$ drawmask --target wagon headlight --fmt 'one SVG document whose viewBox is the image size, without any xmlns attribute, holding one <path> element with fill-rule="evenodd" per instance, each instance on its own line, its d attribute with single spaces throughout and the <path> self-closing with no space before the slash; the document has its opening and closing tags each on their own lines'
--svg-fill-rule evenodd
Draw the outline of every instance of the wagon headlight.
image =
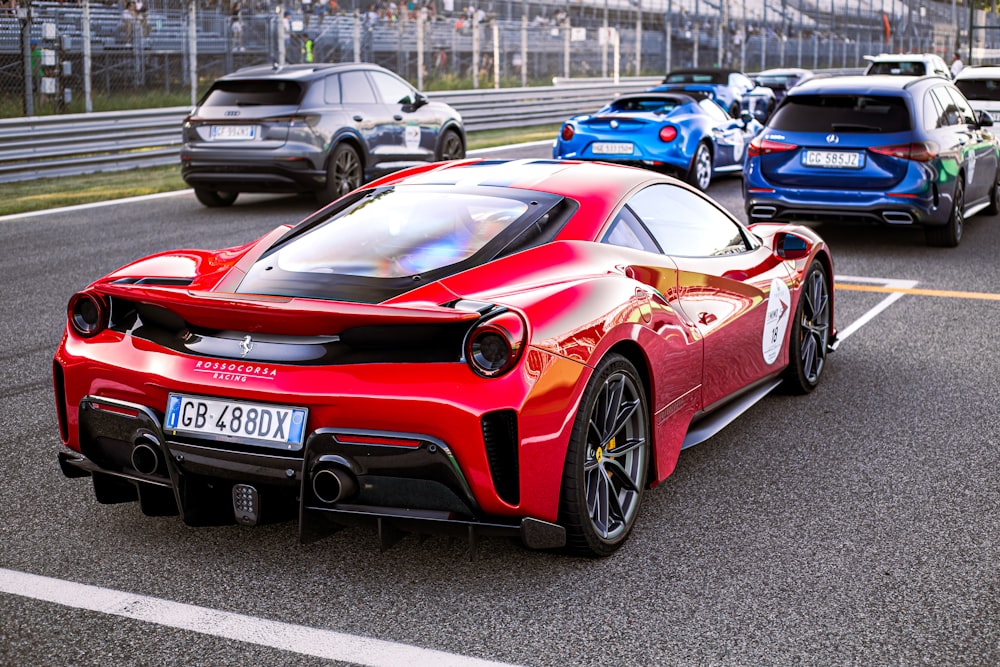
<svg viewBox="0 0 1000 667">
<path fill-rule="evenodd" d="M 527 331 L 523 320 L 517 313 L 506 311 L 498 315 L 479 322 L 467 336 L 464 347 L 466 361 L 477 374 L 490 378 L 499 376 L 508 371 L 517 363 L 524 346 Z"/>
<path fill-rule="evenodd" d="M 70 326 L 75 333 L 86 338 L 92 337 L 104 330 L 108 325 L 108 309 L 106 303 L 99 295 L 88 292 L 79 292 L 71 298 L 68 307 L 68 317 Z"/>
</svg>

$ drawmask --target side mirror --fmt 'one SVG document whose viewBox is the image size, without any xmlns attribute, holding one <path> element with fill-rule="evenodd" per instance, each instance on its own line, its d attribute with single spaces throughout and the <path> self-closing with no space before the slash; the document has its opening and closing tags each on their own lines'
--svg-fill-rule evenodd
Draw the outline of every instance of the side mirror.
<svg viewBox="0 0 1000 667">
<path fill-rule="evenodd" d="M 740 114 L 740 119 L 744 126 L 745 127 L 749 125 L 754 119 L 754 117 L 751 112 L 747 110 L 743 110 Z"/>
<path fill-rule="evenodd" d="M 978 111 L 978 122 L 980 127 L 992 127 L 994 124 L 992 117 L 989 112 L 985 111 Z"/>
<path fill-rule="evenodd" d="M 788 232 L 779 232 L 775 234 L 773 241 L 773 249 L 775 254 L 779 257 L 785 260 L 796 260 L 804 258 L 810 254 L 811 248 L 811 242 L 807 239 L 801 236 Z"/>
</svg>

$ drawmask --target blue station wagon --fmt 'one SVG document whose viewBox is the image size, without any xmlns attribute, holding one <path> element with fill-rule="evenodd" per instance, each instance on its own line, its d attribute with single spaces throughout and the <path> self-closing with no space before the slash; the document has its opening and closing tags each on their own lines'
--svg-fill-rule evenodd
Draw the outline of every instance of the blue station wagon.
<svg viewBox="0 0 1000 667">
<path fill-rule="evenodd" d="M 835 221 L 862 220 L 892 225 L 923 226 L 929 245 L 954 247 L 960 243 L 965 219 L 983 210 L 998 213 L 998 166 L 1000 151 L 989 114 L 976 114 L 962 93 L 950 82 L 940 77 L 852 76 L 808 80 L 789 91 L 764 128 L 748 147 L 743 186 L 745 209 L 750 221 Z"/>
</svg>

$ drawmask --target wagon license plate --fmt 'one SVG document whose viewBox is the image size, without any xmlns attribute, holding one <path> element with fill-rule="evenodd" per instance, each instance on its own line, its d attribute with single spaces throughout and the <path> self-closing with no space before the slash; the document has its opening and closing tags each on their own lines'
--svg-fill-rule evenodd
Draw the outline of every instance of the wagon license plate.
<svg viewBox="0 0 1000 667">
<path fill-rule="evenodd" d="M 596 154 L 633 154 L 633 144 L 629 142 L 595 142 L 592 146 L 592 152 Z"/>
<path fill-rule="evenodd" d="M 212 140 L 234 141 L 249 141 L 255 138 L 256 125 L 212 125 L 210 132 L 210 136 Z"/>
<path fill-rule="evenodd" d="M 826 168 L 860 168 L 864 166 L 863 153 L 855 151 L 821 151 L 811 150 L 804 153 L 804 163 L 806 166 Z"/>
<path fill-rule="evenodd" d="M 302 449 L 308 412 L 306 408 L 255 403 L 177 394 L 171 393 L 168 398 L 166 414 L 164 420 L 164 431 L 172 434 L 183 433 L 213 439 L 272 447 L 293 451 Z"/>
</svg>

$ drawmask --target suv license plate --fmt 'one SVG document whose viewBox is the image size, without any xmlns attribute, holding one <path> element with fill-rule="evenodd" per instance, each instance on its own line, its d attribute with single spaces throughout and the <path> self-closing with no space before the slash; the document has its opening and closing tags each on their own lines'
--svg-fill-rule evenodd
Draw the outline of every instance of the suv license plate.
<svg viewBox="0 0 1000 667">
<path fill-rule="evenodd" d="M 805 151 L 803 161 L 806 166 L 828 168 L 860 168 L 864 166 L 864 162 L 862 153 L 855 151 L 820 151 L 811 150 Z"/>
<path fill-rule="evenodd" d="M 249 141 L 254 139 L 256 126 L 252 125 L 211 125 L 210 136 L 212 140 L 243 141 Z"/>
<path fill-rule="evenodd" d="M 164 431 L 171 434 L 187 434 L 209 439 L 279 448 L 285 450 L 296 451 L 302 448 L 308 412 L 306 408 L 264 404 L 170 393 L 168 398 L 166 414 L 164 420 Z"/>
</svg>

